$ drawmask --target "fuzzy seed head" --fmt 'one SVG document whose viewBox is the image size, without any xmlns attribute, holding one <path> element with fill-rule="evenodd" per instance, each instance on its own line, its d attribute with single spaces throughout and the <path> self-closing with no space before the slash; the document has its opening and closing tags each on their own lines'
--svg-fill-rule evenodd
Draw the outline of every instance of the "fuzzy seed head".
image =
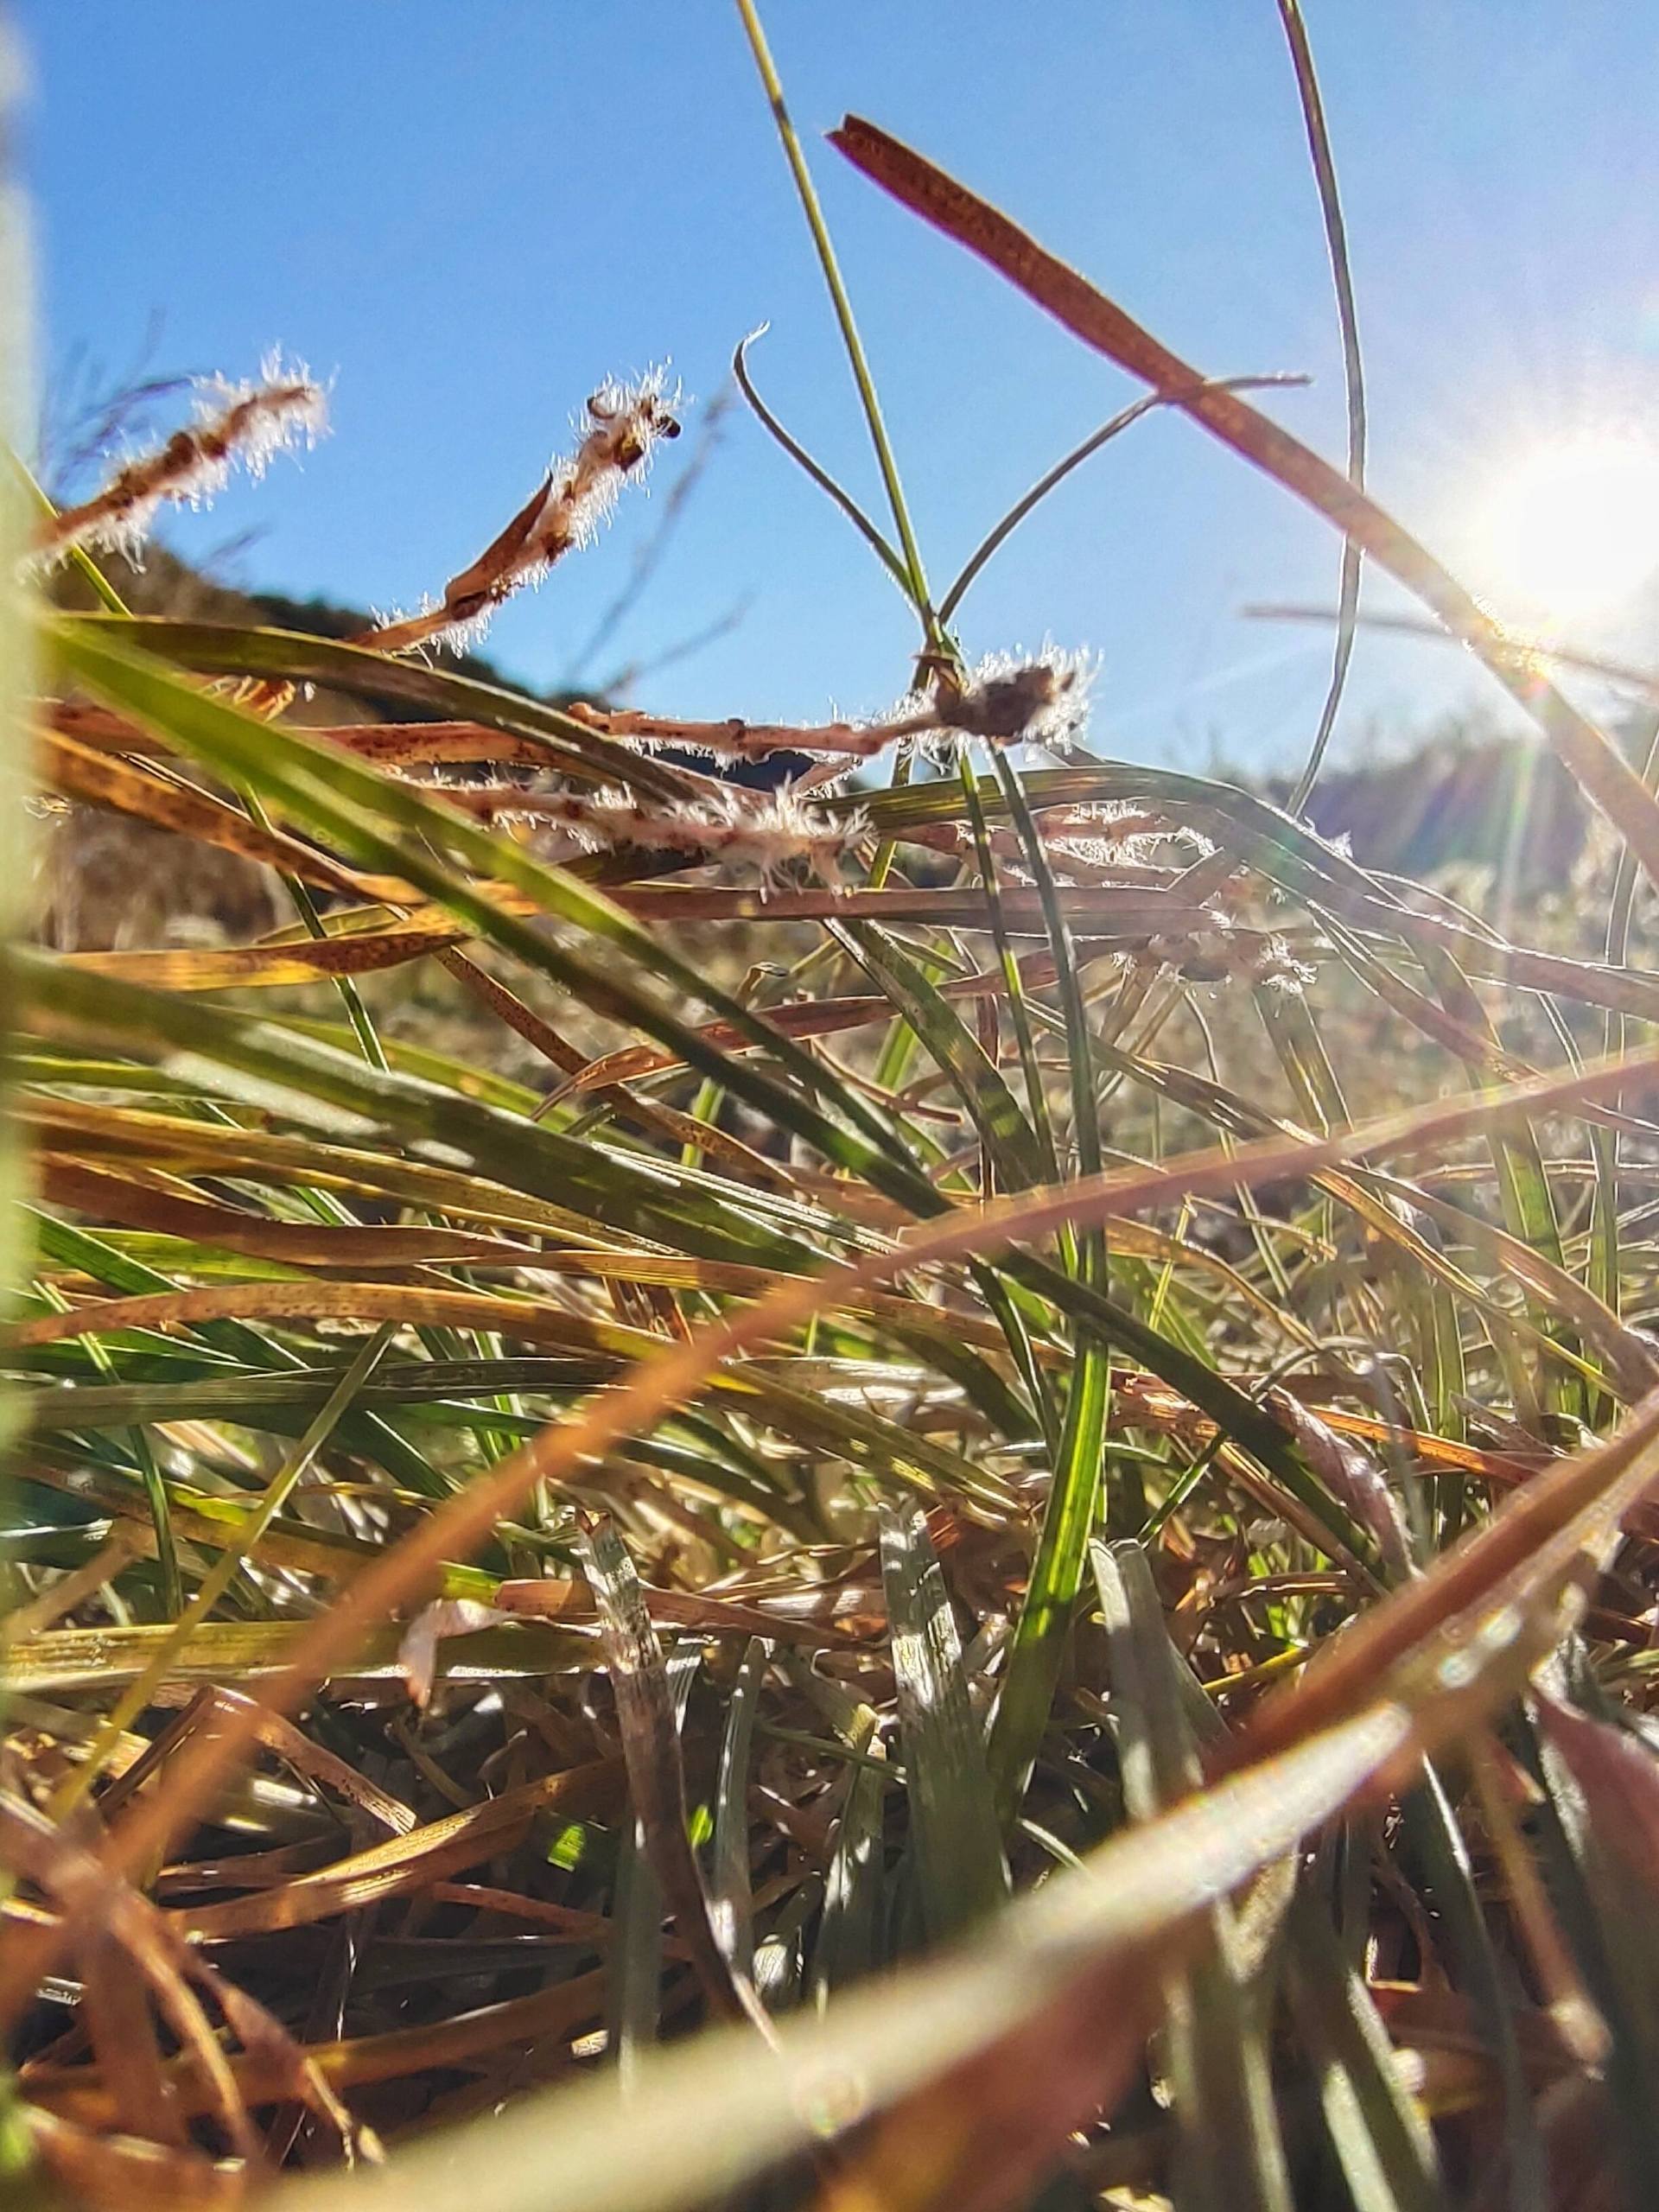
<svg viewBox="0 0 1659 2212">
<path fill-rule="evenodd" d="M 299 363 L 285 364 L 279 352 L 272 351 L 264 358 L 257 380 L 235 384 L 216 376 L 199 382 L 195 436 L 209 453 L 222 448 L 226 461 L 233 458 L 254 477 L 261 475 L 276 453 L 302 442 L 308 449 L 327 431 L 327 390 Z"/>
<path fill-rule="evenodd" d="M 1046 644 L 1036 656 L 995 655 L 977 664 L 959 701 L 941 707 L 954 728 L 998 744 L 1027 743 L 1064 753 L 1074 750 L 1087 727 L 1090 692 L 1096 669 L 1091 656 L 1062 652 Z"/>
<path fill-rule="evenodd" d="M 59 557 L 77 545 L 135 556 L 162 505 L 171 503 L 201 506 L 222 489 L 236 465 L 259 477 L 275 453 L 296 443 L 314 444 L 326 427 L 327 392 L 300 364 L 288 365 L 275 351 L 266 356 L 256 380 L 233 385 L 219 377 L 199 384 L 195 421 L 178 430 L 158 450 L 127 461 L 94 498 L 55 517 L 42 531 L 38 550 L 48 557 Z"/>
<path fill-rule="evenodd" d="M 680 435 L 673 409 L 681 404 L 677 387 L 671 389 L 660 367 L 632 383 L 608 380 L 589 397 L 577 427 L 582 435 L 575 455 L 554 461 L 538 489 L 480 556 L 447 583 L 441 604 L 366 632 L 358 640 L 391 652 L 439 643 L 459 650 L 480 639 L 496 608 L 520 590 L 538 585 L 559 558 L 588 543 L 615 506 L 623 482 L 643 474 L 657 441 Z"/>
<path fill-rule="evenodd" d="M 545 568 L 567 550 L 587 545 L 613 510 L 624 480 L 642 474 L 658 440 L 677 438 L 680 427 L 674 410 L 682 404 L 677 387 L 669 388 L 665 370 L 658 366 L 631 384 L 608 378 L 588 399 L 579 423 L 581 438 L 575 458 L 557 463 L 550 472 L 542 514 L 531 532 L 526 550 Z"/>
<path fill-rule="evenodd" d="M 676 804 L 645 803 L 627 790 L 608 789 L 590 795 L 568 791 L 536 794 L 517 817 L 543 830 L 554 825 L 585 851 L 609 851 L 626 848 L 677 854 L 693 861 L 725 863 L 754 868 L 765 890 L 778 887 L 798 863 L 832 887 L 840 886 L 842 865 L 868 832 L 862 816 L 842 817 L 807 804 L 785 786 L 759 797 L 729 787 L 706 798 Z"/>
<path fill-rule="evenodd" d="M 962 682 L 943 683 L 936 692 L 912 692 L 881 719 L 894 736 L 920 734 L 925 753 L 944 762 L 954 757 L 964 741 L 975 738 L 1001 747 L 1028 743 L 1063 755 L 1076 750 L 1087 727 L 1096 661 L 1089 653 L 1064 653 L 1047 643 L 1038 653 L 999 653 L 983 658 Z"/>
<path fill-rule="evenodd" d="M 1217 913 L 1211 927 L 1181 935 L 1154 937 L 1146 948 L 1150 960 L 1174 971 L 1189 982 L 1207 983 L 1244 982 L 1292 995 L 1299 994 L 1314 981 L 1315 969 L 1296 956 L 1287 941 L 1279 934 L 1240 927 Z"/>
</svg>

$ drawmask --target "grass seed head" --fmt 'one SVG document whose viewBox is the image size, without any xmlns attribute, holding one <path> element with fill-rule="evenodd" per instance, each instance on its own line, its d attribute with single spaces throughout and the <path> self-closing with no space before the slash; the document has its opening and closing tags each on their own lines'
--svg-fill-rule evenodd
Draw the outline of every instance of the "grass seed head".
<svg viewBox="0 0 1659 2212">
<path fill-rule="evenodd" d="M 839 885 L 842 865 L 867 833 L 863 817 L 842 817 L 806 804 L 785 785 L 758 797 L 731 786 L 706 798 L 674 804 L 647 804 L 626 790 L 608 789 L 592 795 L 567 791 L 536 795 L 518 817 L 543 830 L 554 826 L 589 853 L 630 849 L 658 851 L 753 868 L 766 890 L 779 886 L 792 866 L 804 865 L 826 884 Z"/>
<path fill-rule="evenodd" d="M 1091 654 L 1063 652 L 1046 644 L 1037 654 L 997 653 L 984 658 L 963 679 L 944 683 L 931 696 L 913 695 L 897 708 L 891 719 L 900 725 L 926 713 L 938 736 L 926 749 L 952 754 L 964 740 L 977 739 L 1001 747 L 1027 743 L 1062 755 L 1076 751 L 1087 728 L 1096 663 Z"/>
<path fill-rule="evenodd" d="M 327 426 L 327 391 L 301 364 L 289 365 L 274 351 L 262 363 L 257 379 L 235 384 L 218 376 L 199 383 L 196 420 L 175 432 L 159 449 L 126 462 L 93 498 L 54 517 L 41 531 L 37 550 L 57 558 L 76 546 L 135 556 L 163 504 L 202 505 L 221 490 L 238 464 L 257 479 L 276 453 L 300 442 L 313 445 Z"/>
<path fill-rule="evenodd" d="M 588 544 L 612 513 L 625 482 L 643 474 L 657 442 L 678 436 L 678 387 L 669 387 L 665 369 L 658 367 L 629 384 L 608 378 L 588 400 L 577 426 L 582 434 L 574 455 L 554 461 L 536 492 L 474 563 L 448 581 L 440 603 L 427 602 L 415 614 L 378 626 L 356 640 L 388 652 L 439 642 L 452 650 L 464 650 L 480 642 L 496 608 L 523 588 L 536 587 L 563 556 Z"/>
</svg>

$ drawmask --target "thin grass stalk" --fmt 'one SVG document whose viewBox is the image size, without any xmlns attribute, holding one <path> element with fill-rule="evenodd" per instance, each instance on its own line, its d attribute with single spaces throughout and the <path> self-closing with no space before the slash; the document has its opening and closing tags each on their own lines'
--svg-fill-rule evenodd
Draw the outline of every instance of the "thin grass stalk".
<svg viewBox="0 0 1659 2212">
<path fill-rule="evenodd" d="M 736 0 L 739 15 L 762 82 L 830 295 L 844 348 L 851 368 L 902 550 L 910 594 L 931 646 L 938 623 L 931 605 L 925 570 L 872 375 L 830 232 L 785 99 L 754 0 Z"/>
<path fill-rule="evenodd" d="M 1348 425 L 1347 476 L 1356 492 L 1364 490 L 1367 449 L 1367 407 L 1357 304 L 1334 156 L 1307 30 L 1299 0 L 1278 0 L 1280 16 L 1291 57 L 1319 197 L 1335 295 L 1342 348 Z M 1362 554 L 1355 541 L 1344 537 L 1339 581 L 1338 617 L 1330 682 L 1308 758 L 1287 802 L 1287 811 L 1300 816 L 1317 780 L 1339 711 L 1353 652 L 1361 582 Z"/>
</svg>

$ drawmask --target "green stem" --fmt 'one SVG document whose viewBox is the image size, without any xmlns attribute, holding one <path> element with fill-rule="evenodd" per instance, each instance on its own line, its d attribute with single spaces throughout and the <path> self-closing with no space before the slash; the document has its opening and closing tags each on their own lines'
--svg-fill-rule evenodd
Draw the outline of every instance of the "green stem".
<svg viewBox="0 0 1659 2212">
<path fill-rule="evenodd" d="M 932 644 L 938 623 L 929 596 L 924 565 L 872 377 L 830 234 L 753 0 L 735 1 L 784 147 L 830 294 L 858 391 L 904 556 L 911 595 Z"/>
</svg>

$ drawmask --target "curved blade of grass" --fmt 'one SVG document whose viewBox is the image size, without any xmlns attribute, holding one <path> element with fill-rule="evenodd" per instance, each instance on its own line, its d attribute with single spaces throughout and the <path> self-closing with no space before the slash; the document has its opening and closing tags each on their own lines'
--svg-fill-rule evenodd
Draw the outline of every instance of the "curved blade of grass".
<svg viewBox="0 0 1659 2212">
<path fill-rule="evenodd" d="M 7 1650 L 7 1681 L 20 1694 L 80 1691 L 100 1694 L 137 1678 L 171 1627 L 48 1629 L 20 1642 Z M 285 1681 L 308 1624 L 281 1621 L 205 1623 L 169 1662 L 168 1679 L 175 1681 L 236 1682 L 253 1693 L 269 1694 Z M 487 1682 L 499 1678 L 534 1678 L 555 1671 L 585 1672 L 592 1663 L 592 1638 L 578 1631 L 536 1622 L 480 1631 L 442 1649 L 438 1678 Z M 367 1637 L 334 1680 L 404 1685 L 403 1625 L 389 1622 Z"/>
<path fill-rule="evenodd" d="M 1343 355 L 1348 427 L 1347 478 L 1357 493 L 1364 491 L 1368 416 L 1363 367 L 1358 334 L 1357 309 L 1334 157 L 1311 47 L 1299 0 L 1279 0 L 1279 11 L 1291 56 L 1319 196 L 1335 295 Z M 1330 684 L 1308 759 L 1289 799 L 1287 811 L 1301 814 L 1317 779 L 1338 716 L 1353 650 L 1361 577 L 1361 552 L 1353 539 L 1344 537 L 1340 575 L 1338 628 Z"/>
<path fill-rule="evenodd" d="M 913 585 L 905 561 L 849 494 L 792 435 L 761 398 L 752 380 L 747 361 L 747 348 L 762 332 L 754 332 L 741 340 L 734 352 L 732 372 L 751 410 L 775 441 L 852 523 L 875 553 L 909 603 L 914 604 Z"/>
<path fill-rule="evenodd" d="M 890 934 L 870 924 L 855 923 L 842 926 L 830 924 L 829 934 L 846 949 L 914 1030 L 936 1064 L 945 1072 L 996 1163 L 1004 1188 L 1027 1188 L 1044 1179 L 1045 1160 L 1031 1127 L 1001 1075 L 934 983 Z"/>
<path fill-rule="evenodd" d="M 1565 1274 L 1565 1258 L 1542 1154 L 1535 1131 L 1529 1124 L 1517 1124 L 1512 1131 L 1495 1131 L 1490 1144 L 1506 1228 L 1512 1237 L 1541 1255 L 1556 1271 Z M 1440 947 L 1421 945 L 1417 955 L 1445 1004 L 1464 1027 L 1497 1042 L 1478 998 L 1451 954 Z M 1583 1386 L 1568 1382 L 1557 1369 L 1543 1377 L 1548 1403 L 1581 1416 L 1586 1408 Z M 1477 1083 L 1484 1078 L 1478 1063 L 1471 1063 L 1468 1071 Z M 1564 1349 L 1570 1352 L 1577 1348 L 1569 1338 L 1562 1338 Z M 1548 1316 L 1541 1317 L 1548 1333 Z"/>
<path fill-rule="evenodd" d="M 613 1524 L 607 1519 L 590 1526 L 582 1539 L 584 1564 L 599 1604 L 607 1665 L 613 1686 L 632 1802 L 649 1860 L 690 1956 L 706 2000 L 715 2018 L 736 2018 L 745 2011 L 730 1961 L 719 1944 L 708 1897 L 688 1836 L 688 1808 L 674 1704 L 661 1652 L 632 1563 Z"/>
<path fill-rule="evenodd" d="M 169 1277 L 119 1251 L 107 1241 L 42 1213 L 35 1214 L 36 1234 L 41 1252 L 86 1273 L 92 1280 L 130 1296 L 172 1300 L 186 1295 Z M 442 1497 L 449 1487 L 425 1459 L 387 1424 L 372 1414 L 347 1415 L 346 1432 L 348 1440 L 362 1443 L 372 1458 L 405 1487 L 427 1497 Z M 201 1342 L 229 1360 L 265 1370 L 303 1370 L 307 1363 L 298 1353 L 249 1325 L 236 1314 L 242 1295 L 201 1324 Z"/>
<path fill-rule="evenodd" d="M 886 1783 L 879 1713 L 836 1683 L 803 1669 L 792 1670 L 798 1687 L 817 1704 L 852 1758 L 835 1834 L 818 1933 L 811 1959 L 811 1986 L 820 2010 L 846 1986 L 872 1971 L 876 1963 L 877 1929 L 886 1885 L 883 1843 Z"/>
<path fill-rule="evenodd" d="M 1130 404 L 1109 418 L 1060 459 L 995 524 L 969 556 L 942 598 L 938 612 L 940 626 L 948 626 L 967 591 L 1020 524 L 1077 467 L 1147 413 L 1171 404 L 1172 396 L 1154 392 Z M 1309 380 L 1298 374 L 1269 374 L 1217 380 L 1217 390 L 1241 391 L 1301 385 Z"/>
<path fill-rule="evenodd" d="M 620 1848 L 612 1918 L 614 1938 L 607 1984 L 607 2046 L 615 2061 L 620 2079 L 626 2084 L 635 2078 L 642 2056 L 658 2038 L 663 1990 L 664 1894 L 646 1835 L 643 1815 L 638 1809 Z M 690 1641 L 676 1646 L 664 1659 L 667 1694 L 676 1738 L 679 1735 L 702 1655 Z"/>
<path fill-rule="evenodd" d="M 1598 1171 L 1598 1195 L 1588 1279 L 1610 1310 L 1618 1313 L 1621 1300 L 1618 1217 L 1619 1195 L 1619 1147 L 1617 1134 L 1609 1139 L 1598 1133 L 1594 1138 Z M 1609 965 L 1623 966 L 1627 961 L 1637 883 L 1636 868 L 1628 849 L 1620 853 L 1610 896 L 1605 955 Z M 1609 1056 L 1625 1050 L 1629 1040 L 1624 1019 L 1610 1013 L 1604 1025 L 1604 1052 Z M 1643 770 L 1643 781 L 1649 791 L 1659 791 L 1659 728 L 1656 728 Z"/>
<path fill-rule="evenodd" d="M 310 1281 L 219 1286 L 160 1294 L 64 1314 L 38 1316 L 13 1330 L 13 1344 L 22 1348 L 65 1340 L 95 1328 L 120 1329 L 200 1321 L 232 1311 L 266 1318 L 385 1319 L 486 1330 L 600 1359 L 613 1368 L 643 1357 L 664 1340 L 641 1331 L 568 1313 L 545 1303 L 416 1285 Z M 1001 1516 L 1010 1509 L 1011 1495 L 996 1478 L 929 1438 L 849 1403 L 828 1402 L 813 1393 L 791 1389 L 752 1362 L 714 1374 L 709 1386 L 805 1446 L 879 1471 L 932 1494 L 960 1495 Z"/>
<path fill-rule="evenodd" d="M 500 1239 L 443 1229 L 389 1224 L 337 1226 L 289 1222 L 167 1192 L 48 1154 L 41 1160 L 41 1184 L 47 1199 L 107 1222 L 157 1231 L 213 1248 L 304 1267 L 396 1268 L 423 1262 L 483 1260 L 502 1266 L 533 1261 L 531 1249 Z"/>
<path fill-rule="evenodd" d="M 370 1069 L 359 1058 L 299 1037 L 294 1031 L 61 965 L 42 955 L 20 955 L 22 984 L 38 1021 L 60 1032 L 73 1027 L 193 1070 L 204 1063 L 239 1079 L 235 1087 L 249 1103 L 276 1108 L 327 1141 L 372 1141 L 387 1130 L 438 1165 L 512 1179 L 537 1197 L 588 1203 L 588 1218 L 715 1257 L 780 1254 L 762 1223 L 779 1215 L 779 1202 L 766 1193 L 567 1138 L 414 1076 Z"/>
<path fill-rule="evenodd" d="M 1028 1188 L 1052 1172 L 1052 1142 L 1046 1146 L 1046 1118 L 1040 1135 L 1033 1129 L 995 1066 L 929 977 L 890 935 L 868 925 L 849 925 L 844 931 L 831 924 L 830 934 L 845 944 L 904 1018 L 952 1084 L 982 1135 L 1005 1188 Z M 1024 1321 L 994 1272 L 979 1271 L 980 1287 L 1002 1327 L 1009 1349 L 1046 1432 L 1053 1428 L 1052 1395 L 1033 1357 Z M 1023 1433 L 1027 1423 L 1023 1414 L 1007 1434 Z M 1040 1105 L 1040 1087 L 1033 1094 Z"/>
<path fill-rule="evenodd" d="M 1524 1719 L 1516 1724 L 1523 1764 L 1541 1789 L 1537 1821 L 1548 1892 L 1594 2004 L 1612 2032 L 1605 2063 L 1611 2088 L 1609 2119 L 1620 2145 L 1627 2186 L 1637 2202 L 1659 2152 L 1659 2120 L 1648 2091 L 1659 2027 L 1654 2000 L 1659 1959 L 1656 1959 L 1649 1897 L 1645 1887 L 1633 1890 L 1623 1877 L 1632 1871 L 1628 1840 L 1643 1830 L 1601 1760 L 1582 1777 L 1564 1752 L 1563 1737 L 1605 1726 L 1550 1690 L 1536 1695 L 1537 1726 Z M 1636 1745 L 1616 1739 L 1601 1748 L 1621 1767 Z M 1575 1670 L 1570 1663 L 1558 1671 L 1570 1677 Z"/>
<path fill-rule="evenodd" d="M 873 378 L 830 234 L 753 0 L 737 0 L 738 10 L 772 115 L 830 295 L 844 348 L 852 372 L 903 554 L 909 596 L 930 635 L 938 626 L 931 611 L 925 569 Z"/>
<path fill-rule="evenodd" d="M 145 1490 L 154 1535 L 163 1610 L 171 1618 L 179 1616 L 185 1600 L 167 1486 L 156 1461 L 151 1442 L 143 1426 L 134 1425 L 127 1438 Z M 29 1435 L 34 1428 L 36 1406 L 29 1395 L 7 1383 L 1 1394 L 5 1401 L 4 1437 L 10 1441 L 15 1435 Z M 80 1339 L 93 1367 L 114 1383 L 118 1370 L 106 1348 L 92 1335 Z M 49 1302 L 62 1311 L 64 1302 L 53 1286 L 42 1286 Z M 77 1403 L 77 1421 L 84 1417 Z"/>
<path fill-rule="evenodd" d="M 1411 1854 L 1421 1863 L 1422 1884 L 1442 1929 L 1458 1980 L 1468 1992 L 1484 2045 L 1492 2055 L 1502 2092 L 1503 2160 L 1502 2201 L 1519 2212 L 1548 2212 L 1549 2191 L 1546 2156 L 1522 2067 L 1512 2003 L 1476 1887 L 1468 1850 L 1441 1782 L 1433 1766 L 1424 1765 L 1422 1787 L 1403 1802 L 1402 1817 Z"/>
<path fill-rule="evenodd" d="M 1326 2127 L 1357 2212 L 1449 2212 L 1432 2132 L 1400 2076 L 1393 2050 L 1365 1983 L 1345 1959 L 1325 1918 L 1305 1904 L 1294 1916 L 1287 1980 L 1298 2032 L 1316 2069 Z"/>
<path fill-rule="evenodd" d="M 766 1642 L 754 1637 L 746 1649 L 728 1703 L 716 1789 L 709 1907 L 715 1937 L 736 1975 L 753 1980 L 754 1953 L 753 1904 L 749 1850 L 751 1756 L 756 1707 L 772 1653 Z"/>
<path fill-rule="evenodd" d="M 94 634 L 203 676 L 257 676 L 278 682 L 314 683 L 365 698 L 408 704 L 450 720 L 499 730 L 533 742 L 549 766 L 575 780 L 594 785 L 620 783 L 666 802 L 702 794 L 708 780 L 618 743 L 588 723 L 524 694 L 508 692 L 414 659 L 389 656 L 333 639 L 262 627 L 187 622 L 170 617 L 105 614 L 67 618 Z"/>
<path fill-rule="evenodd" d="M 279 1466 L 247 1520 L 245 1534 L 223 1551 L 141 1673 L 117 1700 L 82 1763 L 56 1793 L 51 1808 L 55 1818 L 64 1820 L 88 1795 L 125 1730 L 138 1715 L 194 1631 L 225 1596 L 237 1573 L 318 1458 L 382 1356 L 391 1332 L 385 1324 L 358 1350 L 293 1452 Z"/>
<path fill-rule="evenodd" d="M 1098 1512 L 1104 1471 L 1105 1425 L 1110 1395 L 1110 1333 L 1084 1322 L 1078 1328 L 1074 1366 L 1027 1592 L 1015 1626 L 990 1743 L 993 1785 L 1005 1825 L 1016 1816 L 1052 1705 L 1072 1610 L 1084 1581 L 1088 1538 Z M 1013 764 L 998 753 L 995 771 L 1041 899 L 1065 1032 L 1071 1095 L 1073 1142 L 1081 1174 L 1098 1174 L 1102 1160 L 1091 1039 L 1071 940 L 1046 855 Z M 1085 1294 L 1108 1294 L 1107 1246 L 1103 1230 L 1094 1227 L 1062 1239 L 1063 1264 Z"/>
</svg>

